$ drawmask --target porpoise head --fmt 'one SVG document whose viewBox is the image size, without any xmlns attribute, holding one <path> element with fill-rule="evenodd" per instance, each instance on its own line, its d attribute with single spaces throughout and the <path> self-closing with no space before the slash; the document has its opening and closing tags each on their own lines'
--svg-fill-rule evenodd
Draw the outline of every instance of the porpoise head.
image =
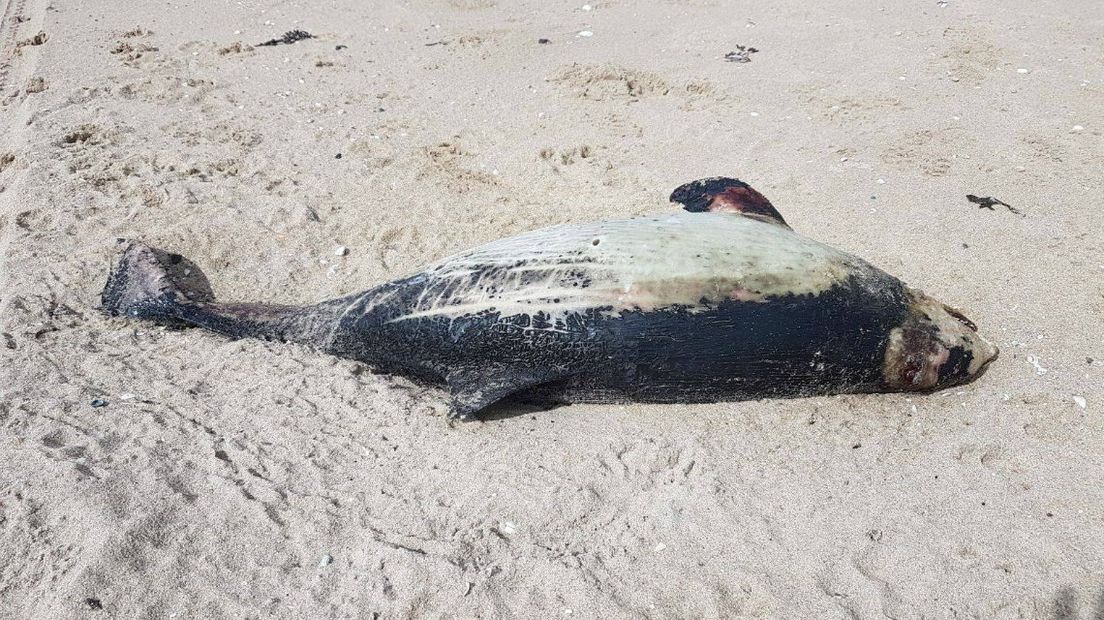
<svg viewBox="0 0 1104 620">
<path fill-rule="evenodd" d="M 885 382 L 892 388 L 903 391 L 930 391 L 968 382 L 979 376 L 999 352 L 998 348 L 979 334 L 976 325 L 957 310 L 918 291 L 912 291 L 913 299 L 906 319 L 890 332 L 883 368 Z"/>
</svg>

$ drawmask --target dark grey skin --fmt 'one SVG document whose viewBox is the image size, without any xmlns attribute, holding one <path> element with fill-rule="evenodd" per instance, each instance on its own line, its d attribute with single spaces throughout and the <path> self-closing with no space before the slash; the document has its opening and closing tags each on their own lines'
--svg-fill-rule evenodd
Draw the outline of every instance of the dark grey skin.
<svg viewBox="0 0 1104 620">
<path fill-rule="evenodd" d="M 182 257 L 129 240 L 103 291 L 103 306 L 109 314 L 184 326 L 198 326 L 235 338 L 250 337 L 307 344 L 327 353 L 364 362 L 381 371 L 446 385 L 451 394 L 453 415 L 466 419 L 508 396 L 545 402 L 706 402 L 843 393 L 934 390 L 968 381 L 979 375 L 998 352 L 961 313 L 922 294 L 864 261 L 796 235 L 766 199 L 738 179 L 711 178 L 682 185 L 671 196 L 685 211 L 671 216 L 559 226 L 495 242 L 446 259 L 423 271 L 357 294 L 308 306 L 216 303 L 201 271 Z"/>
</svg>

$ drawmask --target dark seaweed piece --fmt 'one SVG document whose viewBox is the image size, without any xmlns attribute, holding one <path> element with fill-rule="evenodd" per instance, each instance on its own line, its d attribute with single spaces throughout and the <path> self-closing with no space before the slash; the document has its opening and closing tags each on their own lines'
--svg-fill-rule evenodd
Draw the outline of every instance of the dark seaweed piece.
<svg viewBox="0 0 1104 620">
<path fill-rule="evenodd" d="M 742 45 L 736 45 L 737 51 L 733 51 L 724 55 L 724 59 L 729 62 L 746 63 L 751 61 L 750 55 L 759 51 L 758 49 L 750 46 L 746 47 Z"/>
<path fill-rule="evenodd" d="M 992 211 L 995 210 L 993 205 L 1000 205 L 1005 207 L 1011 212 L 1018 215 L 1023 215 L 1022 211 L 996 198 L 989 196 L 981 197 L 969 194 L 965 196 L 969 202 L 978 205 L 979 209 L 988 209 Z"/>
<path fill-rule="evenodd" d="M 285 33 L 282 37 L 275 39 L 271 39 L 262 43 L 257 44 L 258 47 L 263 46 L 274 46 L 282 44 L 292 44 L 302 40 L 316 38 L 311 34 L 303 30 L 296 29 Z"/>
</svg>

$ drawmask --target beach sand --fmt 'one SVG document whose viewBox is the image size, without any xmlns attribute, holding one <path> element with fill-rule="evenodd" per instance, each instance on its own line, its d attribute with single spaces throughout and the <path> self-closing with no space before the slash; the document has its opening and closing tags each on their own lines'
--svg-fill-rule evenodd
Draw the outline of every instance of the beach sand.
<svg viewBox="0 0 1104 620">
<path fill-rule="evenodd" d="M 1097 2 L 1017 0 L 870 2 L 578 1 L 424 0 L 411 3 L 0 1 L 0 618 L 613 618 L 1104 618 L 1104 16 Z M 671 188 L 713 174 L 741 177 L 771 199 L 797 231 L 860 256 L 963 311 L 1003 350 L 976 383 L 929 395 L 866 395 L 699 405 L 571 406 L 473 423 L 449 424 L 445 393 L 299 347 L 106 318 L 98 303 L 118 237 L 132 237 L 186 255 L 204 268 L 220 300 L 306 303 L 362 290 L 464 248 L 547 225 L 668 212 Z M 256 45 L 298 27 L 316 38 L 267 48 Z M 978 208 L 965 195 L 994 196 L 1014 207 Z M 724 60 L 739 45 L 755 47 L 746 64 Z"/>
</svg>

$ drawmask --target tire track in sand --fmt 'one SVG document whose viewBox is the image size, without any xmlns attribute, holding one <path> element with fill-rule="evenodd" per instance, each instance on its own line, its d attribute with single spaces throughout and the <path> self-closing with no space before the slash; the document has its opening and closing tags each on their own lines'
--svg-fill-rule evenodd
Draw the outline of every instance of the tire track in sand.
<svg viewBox="0 0 1104 620">
<path fill-rule="evenodd" d="M 17 51 L 16 44 L 16 38 L 18 26 L 17 18 L 22 19 L 26 0 L 0 0 L 0 5 L 3 9 L 0 13 L 0 95 L 7 89 Z"/>
</svg>

